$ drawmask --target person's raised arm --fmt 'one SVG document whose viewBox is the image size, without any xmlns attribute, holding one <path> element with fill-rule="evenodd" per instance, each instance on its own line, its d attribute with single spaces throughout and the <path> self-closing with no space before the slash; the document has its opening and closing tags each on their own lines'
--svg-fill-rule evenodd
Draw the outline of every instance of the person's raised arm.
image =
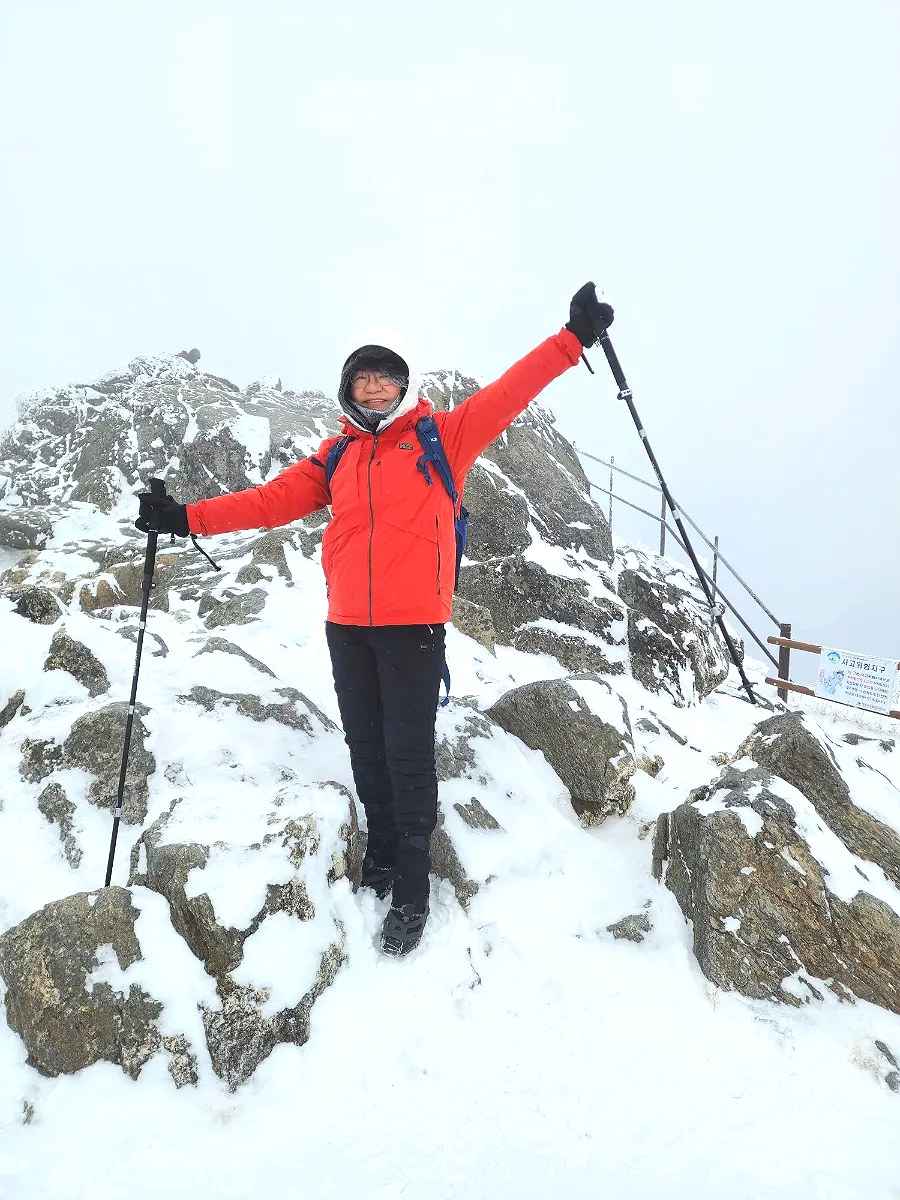
<svg viewBox="0 0 900 1200">
<path fill-rule="evenodd" d="M 613 308 L 599 299 L 592 281 L 579 289 L 570 303 L 570 319 L 557 335 L 549 338 L 516 363 L 494 382 L 488 385 L 443 416 L 441 423 L 441 437 L 449 457 L 459 475 L 464 475 L 488 445 L 493 442 L 549 383 L 578 362 L 584 348 L 593 345 L 613 320 Z"/>
</svg>

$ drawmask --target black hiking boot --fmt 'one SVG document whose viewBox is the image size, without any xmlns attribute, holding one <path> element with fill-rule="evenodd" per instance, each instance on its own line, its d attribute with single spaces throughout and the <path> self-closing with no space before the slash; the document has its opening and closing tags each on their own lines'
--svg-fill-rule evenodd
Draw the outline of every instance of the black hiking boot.
<svg viewBox="0 0 900 1200">
<path fill-rule="evenodd" d="M 363 862 L 361 876 L 361 886 L 373 890 L 380 899 L 384 899 L 391 891 L 394 881 L 394 867 L 378 863 L 374 858 L 367 856 Z"/>
<path fill-rule="evenodd" d="M 407 904 L 400 907 L 391 907 L 383 923 L 381 934 L 381 949 L 384 954 L 397 957 L 409 954 L 420 942 L 425 926 L 429 910 L 427 900 L 423 911 L 417 911 L 420 906 L 413 904 Z"/>
</svg>

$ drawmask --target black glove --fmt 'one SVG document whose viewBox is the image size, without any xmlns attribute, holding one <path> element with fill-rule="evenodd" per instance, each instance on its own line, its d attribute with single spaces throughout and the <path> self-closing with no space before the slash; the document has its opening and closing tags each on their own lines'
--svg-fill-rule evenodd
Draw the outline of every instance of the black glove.
<svg viewBox="0 0 900 1200">
<path fill-rule="evenodd" d="M 608 326 L 612 324 L 614 317 L 613 307 L 598 299 L 594 282 L 588 282 L 575 293 L 570 304 L 570 319 L 564 327 L 575 334 L 585 349 L 594 345 Z"/>
<path fill-rule="evenodd" d="M 135 522 L 136 528 L 145 533 L 151 532 L 151 522 L 156 513 L 155 527 L 159 532 L 173 534 L 184 538 L 190 535 L 185 506 L 177 503 L 174 499 L 166 494 L 158 495 L 151 492 L 139 493 L 140 510 L 139 517 Z"/>
</svg>

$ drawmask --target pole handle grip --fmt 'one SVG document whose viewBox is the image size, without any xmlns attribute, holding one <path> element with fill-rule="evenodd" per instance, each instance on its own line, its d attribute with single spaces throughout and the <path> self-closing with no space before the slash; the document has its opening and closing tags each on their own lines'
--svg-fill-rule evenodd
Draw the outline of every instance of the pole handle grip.
<svg viewBox="0 0 900 1200">
<path fill-rule="evenodd" d="M 166 491 L 164 482 L 162 479 L 155 477 L 151 477 L 149 480 L 149 485 L 151 494 L 159 496 L 164 496 Z"/>
</svg>

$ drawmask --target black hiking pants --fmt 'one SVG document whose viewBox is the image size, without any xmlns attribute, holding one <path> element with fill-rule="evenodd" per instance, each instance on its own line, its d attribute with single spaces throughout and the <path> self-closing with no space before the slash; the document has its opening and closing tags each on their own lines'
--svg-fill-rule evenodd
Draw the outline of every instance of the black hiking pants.
<svg viewBox="0 0 900 1200">
<path fill-rule="evenodd" d="M 395 867 L 393 906 L 413 903 L 420 912 L 429 895 L 429 844 L 437 817 L 437 779 L 435 763 L 435 721 L 444 662 L 444 625 L 356 626 L 327 622 L 326 631 L 339 707 L 357 792 L 366 814 L 369 834 L 367 853 L 379 864 Z"/>
</svg>

